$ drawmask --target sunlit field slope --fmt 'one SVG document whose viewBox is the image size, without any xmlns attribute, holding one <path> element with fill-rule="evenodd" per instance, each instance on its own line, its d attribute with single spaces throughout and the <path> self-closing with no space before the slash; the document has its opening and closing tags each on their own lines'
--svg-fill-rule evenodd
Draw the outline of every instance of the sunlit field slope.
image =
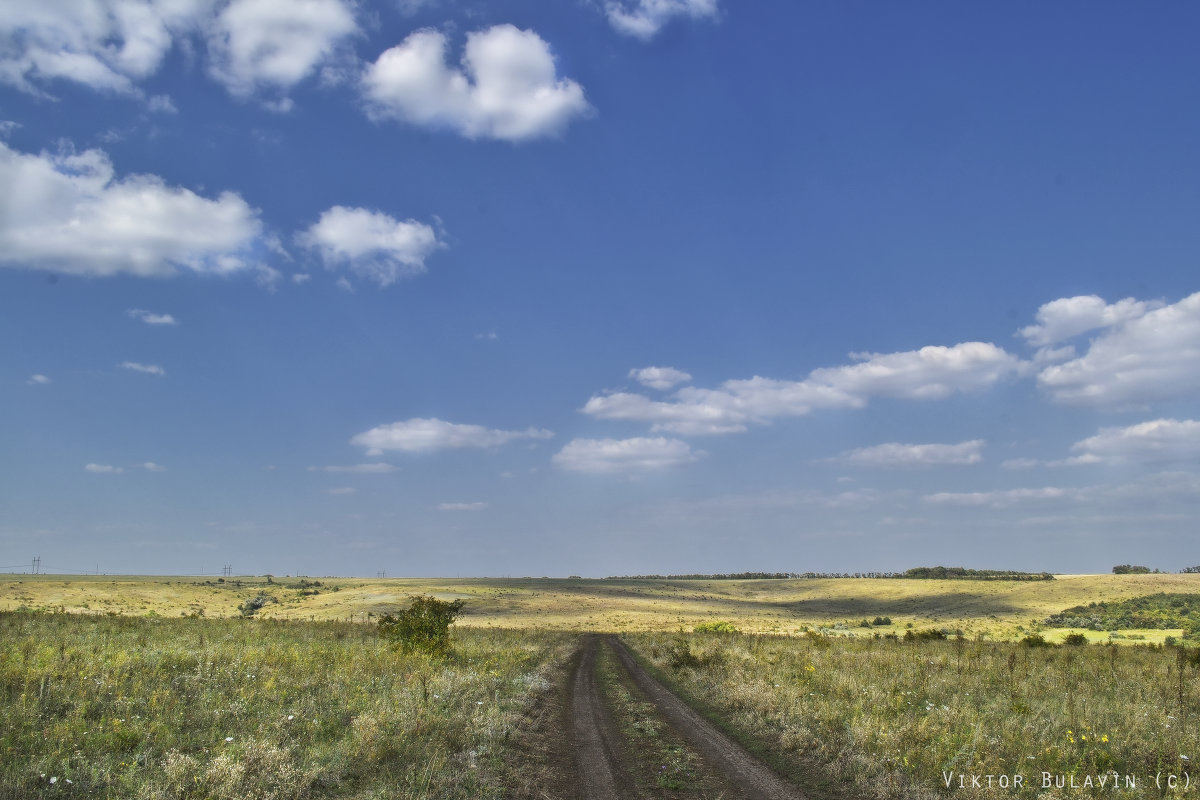
<svg viewBox="0 0 1200 800">
<path fill-rule="evenodd" d="M 1000 638 L 1019 638 L 1052 614 L 1074 606 L 1165 592 L 1200 592 L 1200 574 L 1153 574 L 1145 575 L 1064 575 L 1047 582 L 873 579 L 722 580 L 452 579 L 233 578 L 17 576 L 0 577 L 0 611 L 24 608 L 100 614 L 221 617 L 240 616 L 247 603 L 262 602 L 253 615 L 259 618 L 322 620 L 364 620 L 406 604 L 417 593 L 466 601 L 461 627 L 533 628 L 568 631 L 642 631 L 690 629 L 699 623 L 726 619 L 745 632 L 797 633 L 809 628 L 834 628 L 852 635 L 861 618 L 890 617 L 892 625 L 871 629 L 880 633 L 932 626 L 973 634 L 987 633 Z M 1148 633 L 1151 642 L 1171 631 Z"/>
</svg>

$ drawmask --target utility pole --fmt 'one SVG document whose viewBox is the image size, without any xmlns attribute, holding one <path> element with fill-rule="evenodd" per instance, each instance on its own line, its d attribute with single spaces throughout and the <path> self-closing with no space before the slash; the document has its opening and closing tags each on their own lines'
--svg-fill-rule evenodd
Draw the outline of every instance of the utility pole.
<svg viewBox="0 0 1200 800">
<path fill-rule="evenodd" d="M 32 561 L 32 574 L 36 575 L 40 574 L 40 564 L 41 560 L 39 555 L 39 557 L 34 557 Z"/>
<path fill-rule="evenodd" d="M 377 577 L 378 579 L 382 579 L 386 577 L 386 571 L 378 571 L 377 573 Z"/>
<path fill-rule="evenodd" d="M 225 577 L 230 577 L 231 575 L 232 569 L 231 565 L 226 565 L 222 567 L 222 575 Z"/>
</svg>

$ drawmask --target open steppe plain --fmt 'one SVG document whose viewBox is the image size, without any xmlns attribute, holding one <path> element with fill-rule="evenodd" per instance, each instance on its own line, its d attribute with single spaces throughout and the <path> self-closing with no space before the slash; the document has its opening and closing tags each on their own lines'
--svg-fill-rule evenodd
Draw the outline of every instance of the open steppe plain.
<svg viewBox="0 0 1200 800">
<path fill-rule="evenodd" d="M 1031 633 L 1059 642 L 1067 631 L 1044 628 L 1045 617 L 1069 607 L 1160 593 L 1200 593 L 1200 575 L 1063 575 L 1052 581 L 858 579 L 726 580 L 554 579 L 365 579 L 324 577 L 8 576 L 0 584 L 0 800 L 71 797 L 153 800 L 508 798 L 603 800 L 781 798 L 898 800 L 1194 796 L 1191 758 L 1200 759 L 1200 663 L 1195 650 L 1157 646 L 1176 630 L 1086 632 L 1090 642 L 1138 646 L 1040 647 L 1017 643 Z M 374 618 L 405 606 L 415 594 L 466 602 L 446 659 L 400 651 L 379 637 Z M 696 632 L 696 625 L 728 621 L 739 633 Z M 931 629 L 963 632 L 961 636 L 902 638 Z M 860 625 L 877 617 L 890 617 L 890 625 Z"/>
<path fill-rule="evenodd" d="M 970 637 L 983 633 L 998 639 L 1019 639 L 1048 616 L 1069 607 L 1164 592 L 1200 593 L 1200 574 L 1060 575 L 1051 581 L 919 580 L 883 578 L 833 578 L 741 580 L 674 580 L 553 578 L 361 579 L 356 578 L 236 576 L 224 579 L 213 577 L 0 575 L 0 611 L 22 608 L 96 614 L 227 617 L 240 615 L 239 606 L 261 594 L 273 598 L 256 613 L 257 618 L 326 621 L 366 620 L 404 605 L 417 594 L 466 602 L 458 627 L 514 628 L 577 632 L 674 631 L 717 620 L 730 621 L 743 632 L 789 634 L 842 623 L 851 627 L 862 618 L 891 617 L 893 624 L 870 632 L 903 632 L 907 625 L 961 630 Z M 1145 631 L 1146 641 L 1159 641 L 1173 631 Z"/>
</svg>

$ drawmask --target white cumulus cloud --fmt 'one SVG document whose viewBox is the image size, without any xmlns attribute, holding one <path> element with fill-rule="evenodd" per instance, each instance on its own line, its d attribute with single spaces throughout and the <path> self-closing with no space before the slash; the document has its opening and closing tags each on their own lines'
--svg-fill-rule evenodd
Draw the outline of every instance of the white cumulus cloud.
<svg viewBox="0 0 1200 800">
<path fill-rule="evenodd" d="M 51 379 L 45 375 L 41 374 L 34 374 L 27 380 L 27 384 L 32 385 L 43 385 L 51 383 Z"/>
<path fill-rule="evenodd" d="M 639 420 L 653 423 L 653 431 L 667 431 L 684 435 L 743 432 L 749 422 L 764 423 L 774 418 L 804 415 L 823 408 L 861 408 L 874 396 L 910 399 L 939 399 L 959 391 L 978 391 L 1021 372 L 1024 362 L 991 343 L 968 342 L 950 346 L 929 346 L 918 350 L 884 354 L 851 354 L 859 363 L 815 370 L 800 382 L 759 377 L 724 382 L 717 390 L 686 386 L 676 392 L 670 401 L 653 401 L 632 392 L 593 396 L 581 411 L 605 419 Z"/>
<path fill-rule="evenodd" d="M 415 418 L 380 426 L 354 436 L 350 444 L 365 447 L 369 456 L 380 455 L 386 451 L 422 453 L 461 448 L 486 448 L 497 447 L 518 439 L 547 439 L 553 437 L 553 432 L 532 427 L 522 431 L 489 429 L 480 425 L 452 423 L 435 418 Z"/>
<path fill-rule="evenodd" d="M 574 439 L 552 458 L 553 463 L 560 468 L 568 470 L 595 473 L 608 473 L 653 470 L 678 466 L 696 461 L 698 456 L 692 452 L 688 444 L 679 440 L 660 437 L 639 437 L 621 440 L 613 439 Z"/>
<path fill-rule="evenodd" d="M 11 2 L 0 5 L 0 81 L 28 92 L 41 93 L 40 86 L 56 80 L 72 81 L 98 90 L 138 95 L 135 83 L 155 73 L 178 35 L 198 27 L 211 11 L 213 0 L 69 0 L 56 2 Z"/>
<path fill-rule="evenodd" d="M 1106 462 L 1131 462 L 1148 463 L 1197 460 L 1200 456 L 1200 421 L 1168 419 L 1151 420 L 1126 427 L 1113 427 L 1103 428 L 1095 435 L 1074 444 L 1071 449 L 1078 454 L 1074 459 L 1090 459 L 1091 463 Z"/>
<path fill-rule="evenodd" d="M 33 155 L 17 152 L 0 143 L 0 266 L 49 270 L 80 275 L 109 276 L 123 273 L 144 276 L 168 276 L 183 269 L 206 274 L 226 274 L 254 265 L 250 256 L 262 233 L 258 213 L 236 194 L 228 191 L 211 200 L 184 188 L 168 186 L 157 176 L 136 175 L 117 180 L 109 157 L 100 150 Z"/>
<path fill-rule="evenodd" d="M 84 466 L 84 470 L 92 473 L 103 474 L 114 474 L 124 472 L 123 468 L 117 466 L 93 463 L 89 463 Z"/>
<path fill-rule="evenodd" d="M 874 467 L 915 467 L 941 465 L 968 465 L 982 462 L 981 451 L 985 444 L 985 440 L 972 440 L 954 444 L 914 444 L 888 443 L 845 451 L 836 460 L 852 465 Z"/>
<path fill-rule="evenodd" d="M 1161 307 L 1162 303 L 1151 301 L 1138 301 L 1132 298 L 1126 298 L 1113 304 L 1108 304 L 1099 296 L 1090 295 L 1058 299 L 1041 306 L 1036 314 L 1037 324 L 1021 329 L 1020 334 L 1033 345 L 1041 347 L 1052 345 L 1086 332 L 1111 326 L 1140 317 L 1149 311 Z"/>
<path fill-rule="evenodd" d="M 692 376 L 686 372 L 670 367 L 648 367 L 639 369 L 631 369 L 627 376 L 650 388 L 664 391 L 670 389 L 677 385 L 691 380 Z"/>
<path fill-rule="evenodd" d="M 362 87 L 369 115 L 376 119 L 391 118 L 418 125 L 452 129 L 469 138 L 493 138 L 517 142 L 559 134 L 572 119 L 590 111 L 581 86 L 575 81 L 559 77 L 550 46 L 534 32 L 504 24 L 468 34 L 460 69 L 446 65 L 446 35 L 428 28 L 412 33 L 400 44 L 385 51 L 363 72 Z"/>
<path fill-rule="evenodd" d="M 166 471 L 166 467 L 154 462 L 144 462 L 141 466 L 146 470 L 151 472 L 160 473 Z"/>
<path fill-rule="evenodd" d="M 1068 404 L 1107 407 L 1126 407 L 1194 396 L 1200 391 L 1200 293 L 1195 293 L 1173 304 L 1157 308 L 1114 325 L 1091 341 L 1086 354 L 1065 362 L 1045 367 L 1038 375 L 1038 384 L 1057 401 Z"/>
<path fill-rule="evenodd" d="M 399 221 L 384 213 L 361 208 L 334 206 L 322 213 L 318 221 L 299 235 L 299 243 L 316 251 L 328 268 L 344 267 L 384 287 L 402 278 L 425 272 L 425 259 L 442 246 L 431 226 L 411 220 Z"/>
<path fill-rule="evenodd" d="M 233 0 L 216 18 L 209 33 L 210 74 L 236 96 L 247 97 L 263 89 L 270 91 L 285 91 L 313 74 L 318 66 L 330 58 L 341 43 L 358 30 L 352 6 L 341 0 Z M 272 109 L 285 112 L 291 109 L 290 100 L 275 100 Z"/>
<path fill-rule="evenodd" d="M 163 376 L 166 374 L 164 369 L 158 365 L 150 365 L 137 362 L 127 361 L 120 363 L 119 367 L 125 369 L 142 373 Z"/>
<path fill-rule="evenodd" d="M 611 25 L 619 32 L 645 40 L 651 39 L 672 19 L 677 17 L 694 18 L 715 17 L 718 11 L 718 0 L 635 0 L 631 3 L 624 0 L 611 0 L 605 3 L 605 11 Z"/>
</svg>

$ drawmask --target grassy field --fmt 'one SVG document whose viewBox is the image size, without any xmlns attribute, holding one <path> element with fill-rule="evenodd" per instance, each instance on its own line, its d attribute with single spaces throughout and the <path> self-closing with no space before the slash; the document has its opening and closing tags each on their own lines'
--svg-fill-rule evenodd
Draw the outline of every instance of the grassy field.
<svg viewBox="0 0 1200 800">
<path fill-rule="evenodd" d="M 1156 621 L 1171 602 L 1120 602 L 1159 593 L 1200 594 L 1200 575 L 1078 575 L 1042 582 L 870 579 L 705 581 L 542 579 L 347 579 L 10 576 L 0 586 L 0 799 L 76 796 L 165 800 L 243 798 L 474 798 L 534 796 L 551 765 L 537 761 L 524 722 L 558 683 L 582 630 L 620 632 L 666 680 L 778 762 L 823 777 L 827 797 L 1067 797 L 1072 790 L 1033 791 L 1032 783 L 1044 771 L 1056 776 L 1134 775 L 1138 790 L 1104 793 L 1141 798 L 1156 773 L 1181 773 L 1200 752 L 1196 652 L 1157 647 L 1028 647 L 1014 643 L 1034 632 L 1058 642 L 1073 629 L 1046 629 L 1047 616 L 1102 600 L 1111 615 L 1137 608 Z M 707 791 L 706 780 L 603 658 L 601 666 L 617 718 L 650 769 L 639 780 L 656 791 Z M 378 640 L 371 618 L 404 606 L 416 593 L 466 601 L 454 631 L 454 655 L 446 661 L 399 653 Z M 1151 646 L 1181 631 L 1164 629 L 1084 632 L 1090 642 Z M 1024 774 L 1026 787 L 946 789 L 946 775 Z M 963 632 L 963 639 L 905 642 L 904 634 L 931 628 Z M 742 634 L 693 634 L 695 625 L 729 620 Z M 890 617 L 890 624 L 860 626 L 876 617 Z"/>
<path fill-rule="evenodd" d="M 539 768 L 520 747 L 522 719 L 573 650 L 573 637 L 561 634 L 468 629 L 455 633 L 453 657 L 445 661 L 401 654 L 377 640 L 374 626 L 350 623 L 118 617 L 0 611 L 0 797 L 15 800 L 61 797 L 222 800 L 289 798 L 480 798 L 521 796 L 515 789 L 539 778 Z"/>
<path fill-rule="evenodd" d="M 263 593 L 272 599 L 255 615 L 264 618 L 318 620 L 360 620 L 392 610 L 417 593 L 467 602 L 460 626 L 576 631 L 655 631 L 688 629 L 708 620 L 731 620 L 743 631 L 791 634 L 815 627 L 849 626 L 846 634 L 858 633 L 852 625 L 863 617 L 888 616 L 894 621 L 890 630 L 903 632 L 905 626 L 962 629 L 970 638 L 981 631 L 998 638 L 1017 639 L 1038 627 L 1047 616 L 1069 607 L 1163 592 L 1200 592 L 1200 574 L 1064 575 L 1052 581 L 1031 582 L 885 579 L 834 579 L 711 581 L 541 579 L 307 579 L 254 577 L 230 578 L 14 576 L 0 577 L 0 611 L 24 608 L 133 615 L 238 617 L 238 606 Z M 1151 642 L 1179 631 L 1143 631 Z"/>
<path fill-rule="evenodd" d="M 826 637 L 753 637 L 736 634 L 649 634 L 626 636 L 641 657 L 684 694 L 747 739 L 774 754 L 777 765 L 824 780 L 830 795 L 883 800 L 941 797 L 948 793 L 973 798 L 1080 796 L 1080 791 L 1041 788 L 1042 772 L 1081 785 L 1105 778 L 1106 789 L 1082 792 L 1083 796 L 1184 797 L 1183 789 L 1157 792 L 1155 775 L 1189 773 L 1191 759 L 1200 760 L 1200 695 L 1197 691 L 1197 662 L 1180 657 L 1180 649 L 1097 647 L 1028 647 L 1016 644 L 957 640 L 946 641 L 832 640 Z M 996 776 L 993 787 L 971 788 L 971 776 Z M 1113 791 L 1113 772 L 1120 774 L 1122 790 Z M 1125 789 L 1126 775 L 1134 777 L 1134 790 Z M 1015 789 L 1013 775 L 1023 775 L 1023 786 Z M 998 775 L 1006 775 L 1011 785 L 1001 788 Z M 966 776 L 966 788 L 959 788 L 958 775 Z"/>
</svg>

